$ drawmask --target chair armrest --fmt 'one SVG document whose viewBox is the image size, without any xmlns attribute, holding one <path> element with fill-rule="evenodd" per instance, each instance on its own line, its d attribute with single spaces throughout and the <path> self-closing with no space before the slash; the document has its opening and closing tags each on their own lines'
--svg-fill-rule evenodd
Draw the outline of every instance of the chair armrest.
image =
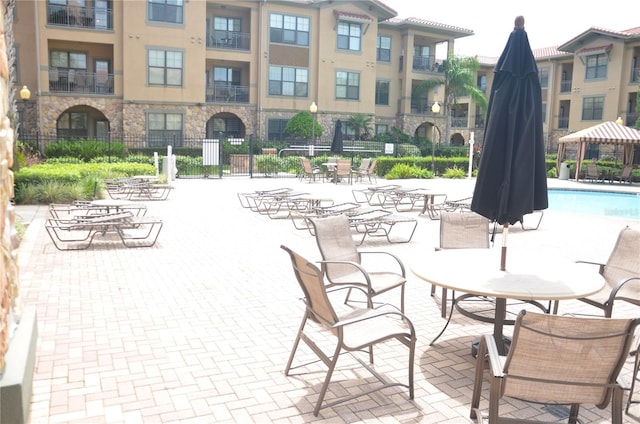
<svg viewBox="0 0 640 424">
<path fill-rule="evenodd" d="M 394 259 L 397 263 L 401 271 L 401 275 L 406 278 L 406 272 L 404 264 L 398 256 L 392 253 L 384 251 L 359 251 L 360 256 L 369 255 L 385 255 L 390 257 Z"/>
<path fill-rule="evenodd" d="M 622 289 L 628 284 L 633 282 L 638 285 L 640 290 L 640 276 L 631 276 L 629 277 L 625 277 L 616 283 L 616 286 L 612 290 L 610 294 L 609 301 L 607 302 L 612 303 L 617 296 L 618 292 Z M 640 299 L 635 299 L 639 302 L 640 302 Z"/>
<path fill-rule="evenodd" d="M 599 267 L 599 273 L 602 274 L 603 274 L 605 264 L 601 262 L 585 261 L 581 260 L 578 260 L 574 262 L 576 263 L 580 263 L 592 265 L 595 265 Z"/>
</svg>

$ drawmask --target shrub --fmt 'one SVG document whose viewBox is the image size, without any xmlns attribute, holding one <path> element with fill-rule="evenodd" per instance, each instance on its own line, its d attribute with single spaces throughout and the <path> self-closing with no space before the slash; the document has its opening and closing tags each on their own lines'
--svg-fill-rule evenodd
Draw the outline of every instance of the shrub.
<svg viewBox="0 0 640 424">
<path fill-rule="evenodd" d="M 405 157 L 419 157 L 421 156 L 421 152 L 419 148 L 417 146 L 409 144 L 399 144 L 397 147 L 397 152 L 398 156 Z"/>
<path fill-rule="evenodd" d="M 112 142 L 92 140 L 82 140 L 66 141 L 62 140 L 54 143 L 50 143 L 45 146 L 45 157 L 50 158 L 72 157 L 80 159 L 85 162 L 90 162 L 93 158 L 101 156 L 109 156 L 115 158 L 121 158 L 125 157 L 126 151 L 124 144 L 120 142 Z"/>
<path fill-rule="evenodd" d="M 557 172 L 556 168 L 552 168 L 547 171 L 547 177 L 550 178 L 557 178 Z"/>
<path fill-rule="evenodd" d="M 429 179 L 434 177 L 430 170 L 423 169 L 418 167 L 414 165 L 400 164 L 396 164 L 385 176 L 386 179 L 411 179 L 415 178 L 424 179 Z"/>
<path fill-rule="evenodd" d="M 453 168 L 447 168 L 443 174 L 442 176 L 443 178 L 458 179 L 463 179 L 467 177 L 467 173 L 464 170 L 454 166 Z"/>
</svg>

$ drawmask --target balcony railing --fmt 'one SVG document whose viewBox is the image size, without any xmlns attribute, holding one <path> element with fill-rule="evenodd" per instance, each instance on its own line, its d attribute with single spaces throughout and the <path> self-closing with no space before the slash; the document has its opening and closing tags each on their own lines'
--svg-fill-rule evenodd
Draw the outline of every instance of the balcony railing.
<svg viewBox="0 0 640 424">
<path fill-rule="evenodd" d="M 451 120 L 451 127 L 454 128 L 467 128 L 468 126 L 468 117 L 452 117 Z"/>
<path fill-rule="evenodd" d="M 215 85 L 207 85 L 206 90 L 206 103 L 249 103 L 249 86 L 225 85 Z"/>
<path fill-rule="evenodd" d="M 54 4 L 47 4 L 47 23 L 51 25 L 74 27 L 93 29 L 113 29 L 113 13 L 112 9 L 101 7 L 91 7 L 69 6 Z"/>
<path fill-rule="evenodd" d="M 635 127 L 636 121 L 637 123 L 638 118 L 640 118 L 640 114 L 638 113 L 628 113 L 624 115 L 625 117 L 625 124 L 626 126 Z"/>
<path fill-rule="evenodd" d="M 250 50 L 250 34 L 246 33 L 223 31 L 214 31 L 213 35 L 209 34 L 207 37 L 207 48 L 235 49 L 238 50 Z"/>
<path fill-rule="evenodd" d="M 70 69 L 53 68 L 49 70 L 49 92 L 97 94 L 103 94 L 110 95 L 114 94 L 114 75 L 103 73 L 92 73 L 80 70 Z"/>
<path fill-rule="evenodd" d="M 561 80 L 560 92 L 563 93 L 570 93 L 572 88 L 572 80 L 563 80 L 562 82 Z"/>
<path fill-rule="evenodd" d="M 560 116 L 559 118 L 558 116 L 558 129 L 568 129 L 569 127 L 569 118 Z"/>
<path fill-rule="evenodd" d="M 475 118 L 475 128 L 484 128 L 485 124 L 485 119 L 483 115 L 476 115 Z"/>
<path fill-rule="evenodd" d="M 413 56 L 413 71 L 421 72 L 444 73 L 444 69 L 442 64 L 435 60 L 435 56 Z"/>
<path fill-rule="evenodd" d="M 634 83 L 640 81 L 640 68 L 634 67 L 631 70 L 631 82 Z"/>
</svg>

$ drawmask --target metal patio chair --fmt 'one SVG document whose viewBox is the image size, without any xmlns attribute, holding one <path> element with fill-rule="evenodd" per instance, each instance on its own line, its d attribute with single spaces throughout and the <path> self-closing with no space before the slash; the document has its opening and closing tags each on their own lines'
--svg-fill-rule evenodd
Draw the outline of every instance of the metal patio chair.
<svg viewBox="0 0 640 424">
<path fill-rule="evenodd" d="M 331 302 L 324 280 L 322 271 L 303 257 L 285 246 L 281 246 L 290 256 L 295 276 L 303 292 L 306 309 L 285 369 L 285 375 L 289 376 L 292 370 L 314 364 L 317 360 L 292 367 L 300 341 L 304 341 L 328 368 L 313 411 L 314 416 L 318 416 L 320 409 L 334 406 L 389 387 L 399 386 L 409 389 L 409 399 L 414 399 L 414 363 L 416 339 L 414 327 L 410 320 L 398 310 L 388 305 L 378 308 L 347 308 L 343 311 L 336 310 Z M 369 389 L 352 394 L 350 387 L 346 396 L 342 393 L 336 394 L 337 399 L 322 405 L 339 358 L 343 352 L 347 352 L 376 378 L 376 384 Z M 409 348 L 408 363 L 408 384 L 388 380 L 378 371 L 373 370 L 370 365 L 374 363 L 373 345 L 395 339 Z M 317 330 L 331 335 L 336 342 L 333 352 L 328 354 L 319 346 L 326 346 L 329 342 L 323 338 L 321 343 L 317 340 L 321 337 Z M 362 359 L 358 353 L 368 354 L 368 364 Z"/>
</svg>

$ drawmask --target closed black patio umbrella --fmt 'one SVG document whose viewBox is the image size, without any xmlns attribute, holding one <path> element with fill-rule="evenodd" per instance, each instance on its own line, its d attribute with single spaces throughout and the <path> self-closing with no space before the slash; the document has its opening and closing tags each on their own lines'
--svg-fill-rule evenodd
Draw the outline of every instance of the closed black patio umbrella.
<svg viewBox="0 0 640 424">
<path fill-rule="evenodd" d="M 522 220 L 524 215 L 548 207 L 542 112 L 541 88 L 539 80 L 537 67 L 524 26 L 524 18 L 520 16 L 515 19 L 515 26 L 496 66 L 489 100 L 482 152 L 471 208 L 475 212 L 504 226 L 501 265 L 501 269 L 505 270 L 508 226 Z"/>
<path fill-rule="evenodd" d="M 340 119 L 338 119 L 335 124 L 334 136 L 332 142 L 331 148 L 331 152 L 335 154 L 342 154 L 343 150 L 343 140 L 342 127 L 342 123 Z"/>
</svg>

